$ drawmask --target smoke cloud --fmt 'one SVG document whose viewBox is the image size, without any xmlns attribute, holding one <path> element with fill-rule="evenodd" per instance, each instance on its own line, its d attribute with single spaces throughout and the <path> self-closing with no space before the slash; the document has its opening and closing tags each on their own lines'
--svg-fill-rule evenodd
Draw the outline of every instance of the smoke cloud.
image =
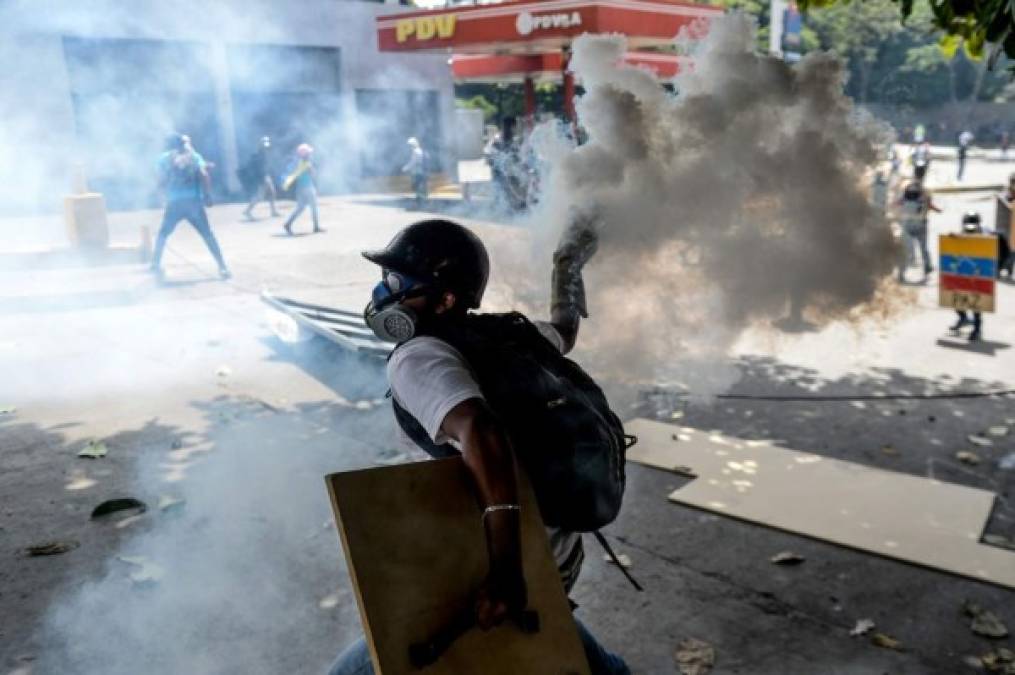
<svg viewBox="0 0 1015 675">
<path fill-rule="evenodd" d="M 629 380 L 688 383 L 697 392 L 717 392 L 730 384 L 736 375 L 722 363 L 741 334 L 787 315 L 791 300 L 817 325 L 870 312 L 884 302 L 879 291 L 895 260 L 893 238 L 884 220 L 868 203 L 865 173 L 876 162 L 876 144 L 885 139 L 886 129 L 855 110 L 843 93 L 844 71 L 834 54 L 811 53 L 795 66 L 755 53 L 755 25 L 744 15 L 730 15 L 715 21 L 696 51 L 694 69 L 675 80 L 676 95 L 668 91 L 648 72 L 620 64 L 626 42 L 619 36 L 583 36 L 574 42 L 572 67 L 586 91 L 577 104 L 578 118 L 589 139 L 579 147 L 548 126 L 537 131 L 534 143 L 550 167 L 542 210 L 535 217 L 544 249 L 551 250 L 576 213 L 596 213 L 600 250 L 585 272 L 594 326 L 582 337 L 588 358 L 597 368 Z"/>
</svg>

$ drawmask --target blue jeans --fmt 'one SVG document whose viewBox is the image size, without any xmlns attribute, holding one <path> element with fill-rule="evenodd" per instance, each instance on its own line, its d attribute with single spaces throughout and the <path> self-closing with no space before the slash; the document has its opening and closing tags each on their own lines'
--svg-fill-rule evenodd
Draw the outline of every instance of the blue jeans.
<svg viewBox="0 0 1015 675">
<path fill-rule="evenodd" d="M 576 617 L 575 622 L 590 668 L 592 675 L 630 675 L 630 670 L 624 661 L 618 656 L 609 652 L 602 647 L 580 621 Z M 343 651 L 329 670 L 327 675 L 374 675 L 374 670 L 364 638 L 360 638 Z"/>
<path fill-rule="evenodd" d="M 187 220 L 198 232 L 221 270 L 226 267 L 217 241 L 211 230 L 204 205 L 200 199 L 190 199 L 169 201 L 166 206 L 161 226 L 157 235 L 152 262 L 152 267 L 157 268 L 161 265 L 161 260 L 167 239 L 175 229 L 180 220 Z"/>
</svg>

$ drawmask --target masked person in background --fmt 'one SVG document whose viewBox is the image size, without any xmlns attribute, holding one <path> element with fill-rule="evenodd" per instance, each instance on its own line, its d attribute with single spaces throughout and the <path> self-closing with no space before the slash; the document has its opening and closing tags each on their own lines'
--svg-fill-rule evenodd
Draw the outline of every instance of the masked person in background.
<svg viewBox="0 0 1015 675">
<path fill-rule="evenodd" d="M 428 188 L 426 166 L 426 155 L 419 142 L 415 137 L 410 137 L 407 141 L 410 151 L 410 158 L 402 168 L 402 172 L 410 175 L 415 198 L 415 204 L 417 209 L 421 208 L 427 197 Z"/>
<path fill-rule="evenodd" d="M 309 206 L 311 212 L 314 232 L 318 233 L 323 231 L 319 224 L 319 217 L 317 195 L 315 183 L 316 177 L 316 168 L 313 162 L 313 147 L 306 143 L 301 143 L 296 150 L 296 156 L 291 160 L 282 183 L 283 191 L 294 190 L 297 206 L 287 219 L 284 225 L 284 229 L 288 235 L 292 235 L 292 225 L 296 218 Z"/>
<path fill-rule="evenodd" d="M 925 278 L 933 269 L 928 248 L 928 219 L 930 211 L 940 212 L 941 211 L 932 201 L 930 195 L 923 186 L 922 181 L 914 180 L 906 186 L 896 205 L 899 212 L 899 219 L 902 231 L 903 249 L 898 271 L 898 280 L 903 283 L 905 270 L 915 257 L 913 252 L 914 244 L 918 246 L 922 259 Z"/>
<path fill-rule="evenodd" d="M 423 220 L 400 231 L 385 249 L 363 254 L 380 267 L 381 278 L 366 309 L 364 318 L 379 338 L 398 343 L 386 366 L 396 420 L 406 437 L 435 458 L 461 454 L 480 500 L 476 514 L 485 529 L 490 571 L 474 599 L 476 623 L 485 630 L 527 608 L 527 589 L 523 573 L 516 470 L 524 469 L 532 483 L 565 591 L 570 593 L 584 558 L 581 531 L 594 531 L 617 515 L 623 490 L 624 431 L 597 386 L 578 366 L 562 356 L 574 346 L 581 317 L 587 316 L 581 270 L 596 249 L 596 237 L 590 227 L 578 227 L 555 254 L 551 322 L 531 322 L 519 313 L 479 314 L 468 311 L 479 308 L 489 276 L 489 259 L 484 245 L 471 231 L 449 220 Z M 624 661 L 603 649 L 577 619 L 578 632 L 593 675 L 629 675 Z M 366 644 L 361 638 L 342 653 L 330 671 L 331 675 L 367 675 L 374 672 Z M 589 453 L 582 462 L 572 462 L 581 451 Z"/>
<path fill-rule="evenodd" d="M 910 156 L 910 160 L 913 166 L 914 178 L 919 181 L 924 181 L 927 175 L 931 158 L 931 145 L 924 140 L 917 143 L 913 149 Z"/>
<path fill-rule="evenodd" d="M 276 196 L 274 181 L 271 175 L 269 164 L 271 145 L 270 137 L 262 136 L 257 149 L 243 170 L 245 180 L 242 182 L 251 184 L 252 190 L 251 198 L 243 213 L 246 220 L 254 220 L 252 211 L 258 202 L 266 199 L 269 203 L 272 217 L 279 217 L 275 202 Z"/>
<path fill-rule="evenodd" d="M 225 279 L 231 276 L 222 256 L 217 240 L 212 232 L 205 208 L 211 204 L 210 193 L 210 181 L 206 162 L 199 153 L 194 150 L 188 136 L 174 132 L 167 138 L 165 150 L 158 160 L 159 184 L 166 192 L 166 205 L 161 225 L 157 237 L 151 267 L 153 273 L 162 278 L 161 260 L 166 242 L 180 220 L 187 220 L 198 231 L 217 264 L 220 277 Z"/>
</svg>

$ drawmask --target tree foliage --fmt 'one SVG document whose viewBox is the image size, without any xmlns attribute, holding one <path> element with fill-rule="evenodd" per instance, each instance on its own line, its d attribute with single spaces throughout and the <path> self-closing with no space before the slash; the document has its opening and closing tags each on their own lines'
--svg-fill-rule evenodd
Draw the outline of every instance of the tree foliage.
<svg viewBox="0 0 1015 675">
<path fill-rule="evenodd" d="M 908 21 L 920 6 L 929 9 L 931 25 L 944 34 L 941 40 L 941 46 L 947 56 L 954 55 L 961 44 L 972 58 L 978 59 L 987 54 L 992 64 L 1003 52 L 1010 59 L 1015 59 L 1015 4 L 1012 0 L 927 0 L 926 4 L 912 0 L 891 0 L 897 7 L 901 21 Z M 858 0 L 799 0 L 802 11 L 844 4 L 853 4 Z M 867 4 L 864 0 L 860 0 L 861 4 Z"/>
</svg>

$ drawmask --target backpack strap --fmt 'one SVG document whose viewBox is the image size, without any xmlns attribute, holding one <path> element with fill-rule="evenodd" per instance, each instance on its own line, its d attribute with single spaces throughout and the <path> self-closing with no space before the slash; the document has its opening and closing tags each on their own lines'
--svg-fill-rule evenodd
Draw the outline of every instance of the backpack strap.
<svg viewBox="0 0 1015 675">
<path fill-rule="evenodd" d="M 642 592 L 643 588 L 620 562 L 614 551 L 600 531 L 596 530 L 593 534 L 598 542 L 605 550 L 615 565 L 624 575 L 637 591 Z"/>
</svg>

